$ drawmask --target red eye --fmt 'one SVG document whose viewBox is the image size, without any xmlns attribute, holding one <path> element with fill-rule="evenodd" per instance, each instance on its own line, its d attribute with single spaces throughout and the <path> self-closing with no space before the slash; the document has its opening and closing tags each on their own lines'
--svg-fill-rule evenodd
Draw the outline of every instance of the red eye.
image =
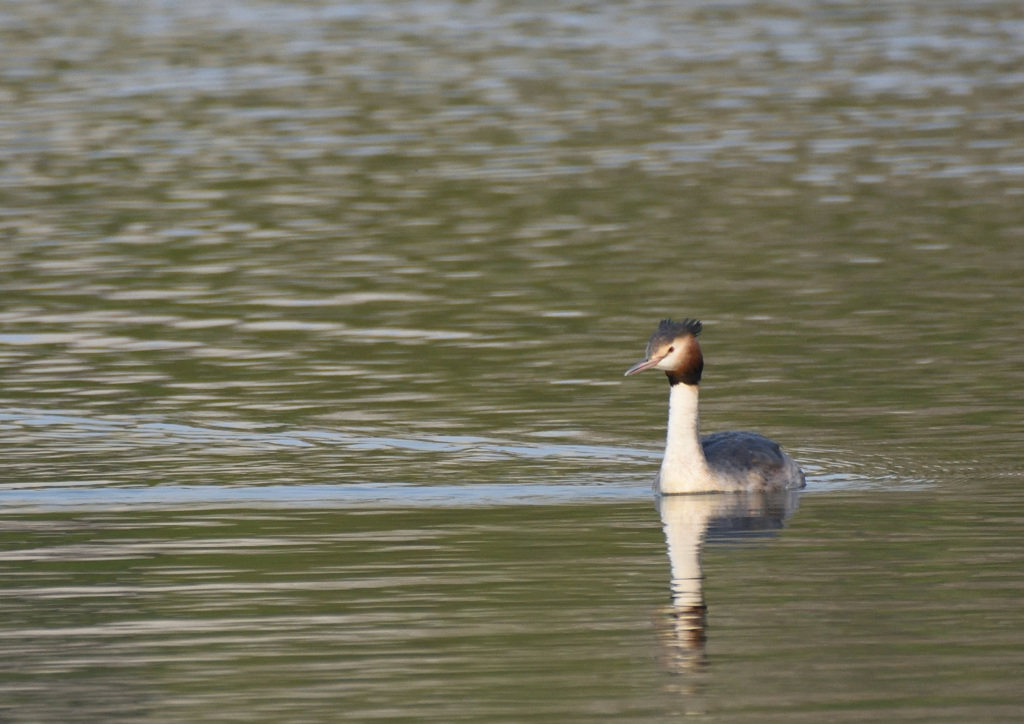
<svg viewBox="0 0 1024 724">
<path fill-rule="evenodd" d="M 668 349 L 668 353 L 671 354 L 673 351 L 674 353 L 674 346 L 672 346 Z"/>
</svg>

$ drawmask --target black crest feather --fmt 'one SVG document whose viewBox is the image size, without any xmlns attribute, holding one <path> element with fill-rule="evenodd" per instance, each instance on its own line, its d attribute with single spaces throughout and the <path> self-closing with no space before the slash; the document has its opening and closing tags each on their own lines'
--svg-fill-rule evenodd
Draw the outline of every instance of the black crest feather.
<svg viewBox="0 0 1024 724">
<path fill-rule="evenodd" d="M 663 319 L 653 334 L 648 344 L 648 355 L 658 347 L 667 344 L 680 337 L 689 334 L 695 337 L 702 332 L 702 323 L 695 319 L 686 319 L 677 322 L 670 319 Z"/>
</svg>

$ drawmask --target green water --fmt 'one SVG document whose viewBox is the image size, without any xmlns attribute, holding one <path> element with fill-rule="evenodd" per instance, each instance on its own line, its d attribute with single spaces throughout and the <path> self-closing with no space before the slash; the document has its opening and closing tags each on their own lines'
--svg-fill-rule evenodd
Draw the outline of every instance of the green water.
<svg viewBox="0 0 1024 724">
<path fill-rule="evenodd" d="M 1017 721 L 1024 707 L 1021 572 L 1024 237 L 1024 83 L 1024 14 L 1016 3 L 446 3 L 184 2 L 9 3 L 0 13 L 0 436 L 5 454 L 0 480 L 0 721 L 672 721 Z M 753 504 L 741 515 L 695 504 L 665 526 L 650 492 L 664 433 L 666 385 L 657 375 L 623 379 L 660 317 L 704 320 L 703 429 L 753 429 L 777 439 L 809 472 L 808 490 L 780 517 Z M 702 539 L 705 629 L 695 630 L 671 571 L 702 551 L 678 545 L 670 568 L 665 538 Z"/>
</svg>

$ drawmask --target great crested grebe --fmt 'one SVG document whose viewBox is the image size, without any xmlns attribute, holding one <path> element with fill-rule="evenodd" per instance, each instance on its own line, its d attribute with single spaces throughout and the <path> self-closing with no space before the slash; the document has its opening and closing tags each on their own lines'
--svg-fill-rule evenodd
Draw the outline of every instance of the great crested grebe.
<svg viewBox="0 0 1024 724">
<path fill-rule="evenodd" d="M 648 343 L 645 359 L 626 371 L 627 376 L 652 368 L 665 371 L 670 384 L 669 413 L 665 454 L 654 487 L 656 492 L 663 494 L 786 490 L 805 487 L 805 476 L 798 464 L 773 441 L 757 433 L 732 431 L 715 433 L 700 438 L 698 408 L 699 384 L 703 367 L 703 356 L 696 338 L 702 330 L 701 321 L 688 319 L 678 322 L 662 320 Z"/>
</svg>

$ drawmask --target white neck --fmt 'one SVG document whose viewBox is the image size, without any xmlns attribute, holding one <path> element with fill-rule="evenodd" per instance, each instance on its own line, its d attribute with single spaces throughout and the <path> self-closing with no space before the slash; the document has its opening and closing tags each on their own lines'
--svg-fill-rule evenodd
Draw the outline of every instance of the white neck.
<svg viewBox="0 0 1024 724">
<path fill-rule="evenodd" d="M 714 489 L 711 474 L 700 441 L 698 404 L 699 386 L 680 383 L 671 386 L 666 447 L 657 483 L 658 492 L 665 494 L 704 492 Z"/>
</svg>

